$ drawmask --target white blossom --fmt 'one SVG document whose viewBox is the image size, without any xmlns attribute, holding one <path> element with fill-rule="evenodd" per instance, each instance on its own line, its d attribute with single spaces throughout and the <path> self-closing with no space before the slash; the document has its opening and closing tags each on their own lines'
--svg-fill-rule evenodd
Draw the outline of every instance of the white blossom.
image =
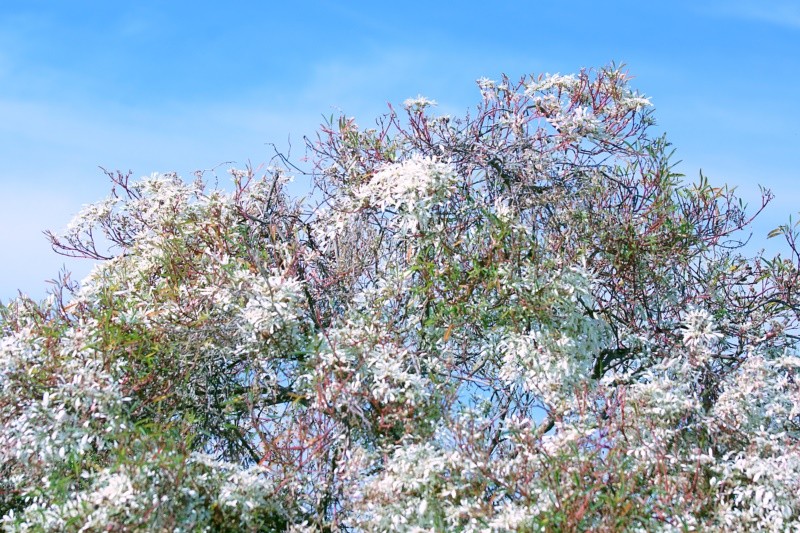
<svg viewBox="0 0 800 533">
<path fill-rule="evenodd" d="M 417 111 L 420 111 L 428 107 L 437 105 L 437 102 L 420 95 L 414 98 L 410 98 L 404 101 L 404 105 L 406 109 Z"/>
</svg>

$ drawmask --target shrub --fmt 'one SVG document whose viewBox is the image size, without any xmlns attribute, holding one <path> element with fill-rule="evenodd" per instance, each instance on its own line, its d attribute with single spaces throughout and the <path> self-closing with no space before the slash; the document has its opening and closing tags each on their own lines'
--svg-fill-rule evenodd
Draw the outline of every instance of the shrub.
<svg viewBox="0 0 800 533">
<path fill-rule="evenodd" d="M 330 120 L 308 146 L 312 165 L 305 171 L 283 158 L 259 178 L 252 169 L 234 170 L 231 192 L 164 174 L 136 180 L 112 172 L 109 198 L 84 208 L 63 234 L 48 234 L 56 251 L 98 260 L 94 271 L 78 285 L 66 278 L 43 303 L 20 297 L 2 307 L 0 357 L 0 513 L 6 530 L 451 530 L 456 531 L 789 530 L 800 523 L 799 391 L 797 378 L 798 260 L 794 227 L 782 226 L 788 257 L 750 258 L 742 253 L 742 234 L 752 218 L 730 188 L 713 186 L 704 178 L 688 186 L 673 169 L 668 141 L 653 134 L 650 101 L 630 89 L 626 73 L 614 66 L 576 74 L 479 81 L 482 103 L 466 118 L 438 117 L 425 97 L 406 101 L 404 115 L 392 111 L 366 131 L 345 117 Z M 287 193 L 290 172 L 312 179 L 316 190 L 305 202 Z"/>
</svg>

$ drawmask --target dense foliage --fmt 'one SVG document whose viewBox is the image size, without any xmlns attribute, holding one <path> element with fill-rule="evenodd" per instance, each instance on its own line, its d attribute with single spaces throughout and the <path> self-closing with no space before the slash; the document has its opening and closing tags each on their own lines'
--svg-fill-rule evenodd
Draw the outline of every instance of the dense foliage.
<svg viewBox="0 0 800 533">
<path fill-rule="evenodd" d="M 800 359 L 797 355 L 799 259 L 793 226 L 778 229 L 787 239 L 787 258 L 748 258 L 740 251 L 749 217 L 732 191 L 701 180 L 688 186 L 673 170 L 667 140 L 653 135 L 650 102 L 630 89 L 624 72 L 612 66 L 595 72 L 478 82 L 483 99 L 473 114 L 461 119 L 432 114 L 434 103 L 420 96 L 365 130 L 346 118 L 330 121 L 310 145 L 306 171 L 282 158 L 260 178 L 253 170 L 234 171 L 231 191 L 165 174 L 134 180 L 112 173 L 110 197 L 85 208 L 62 234 L 49 234 L 56 251 L 99 260 L 93 272 L 78 285 L 65 278 L 43 303 L 21 297 L 2 306 L 0 353 L 0 525 L 10 531 L 283 531 L 349 530 L 358 531 L 595 531 L 788 530 L 800 527 Z M 290 174 L 314 180 L 312 199 L 301 201 L 286 193 Z"/>
</svg>

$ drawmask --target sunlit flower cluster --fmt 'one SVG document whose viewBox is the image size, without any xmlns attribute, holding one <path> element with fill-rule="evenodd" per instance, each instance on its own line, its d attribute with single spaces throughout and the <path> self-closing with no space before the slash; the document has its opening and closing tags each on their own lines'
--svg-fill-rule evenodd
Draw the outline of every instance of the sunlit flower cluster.
<svg viewBox="0 0 800 533">
<path fill-rule="evenodd" d="M 689 309 L 684 319 L 683 341 L 690 350 L 695 350 L 702 352 L 723 336 L 715 328 L 712 318 L 707 311 L 699 308 Z"/>
<path fill-rule="evenodd" d="M 383 211 L 391 210 L 398 215 L 397 229 L 404 233 L 415 230 L 428 223 L 430 210 L 438 202 L 444 201 L 451 192 L 457 178 L 451 166 L 434 158 L 414 156 L 406 161 L 389 165 L 381 169 L 365 183 L 353 191 L 353 202 L 342 207 L 346 213 L 365 206 Z"/>
<path fill-rule="evenodd" d="M 585 278 L 587 273 L 577 268 L 562 275 L 557 275 L 550 279 L 537 281 L 542 289 L 545 302 L 551 306 L 550 312 L 554 323 L 541 323 L 524 335 L 517 333 L 509 335 L 503 342 L 503 365 L 498 375 L 513 387 L 519 386 L 528 392 L 534 393 L 545 404 L 551 406 L 563 406 L 579 387 L 589 382 L 594 359 L 592 355 L 597 353 L 609 343 L 608 331 L 602 322 L 578 312 L 579 300 L 591 301 L 590 280 Z"/>
</svg>

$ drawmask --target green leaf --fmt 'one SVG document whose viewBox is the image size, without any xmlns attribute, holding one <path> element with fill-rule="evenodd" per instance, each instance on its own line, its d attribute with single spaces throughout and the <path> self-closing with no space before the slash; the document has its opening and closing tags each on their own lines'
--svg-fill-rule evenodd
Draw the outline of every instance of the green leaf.
<svg viewBox="0 0 800 533">
<path fill-rule="evenodd" d="M 767 237 L 768 239 L 773 238 L 780 235 L 784 233 L 784 229 L 782 225 L 781 227 L 776 228 L 769 232 Z"/>
</svg>

